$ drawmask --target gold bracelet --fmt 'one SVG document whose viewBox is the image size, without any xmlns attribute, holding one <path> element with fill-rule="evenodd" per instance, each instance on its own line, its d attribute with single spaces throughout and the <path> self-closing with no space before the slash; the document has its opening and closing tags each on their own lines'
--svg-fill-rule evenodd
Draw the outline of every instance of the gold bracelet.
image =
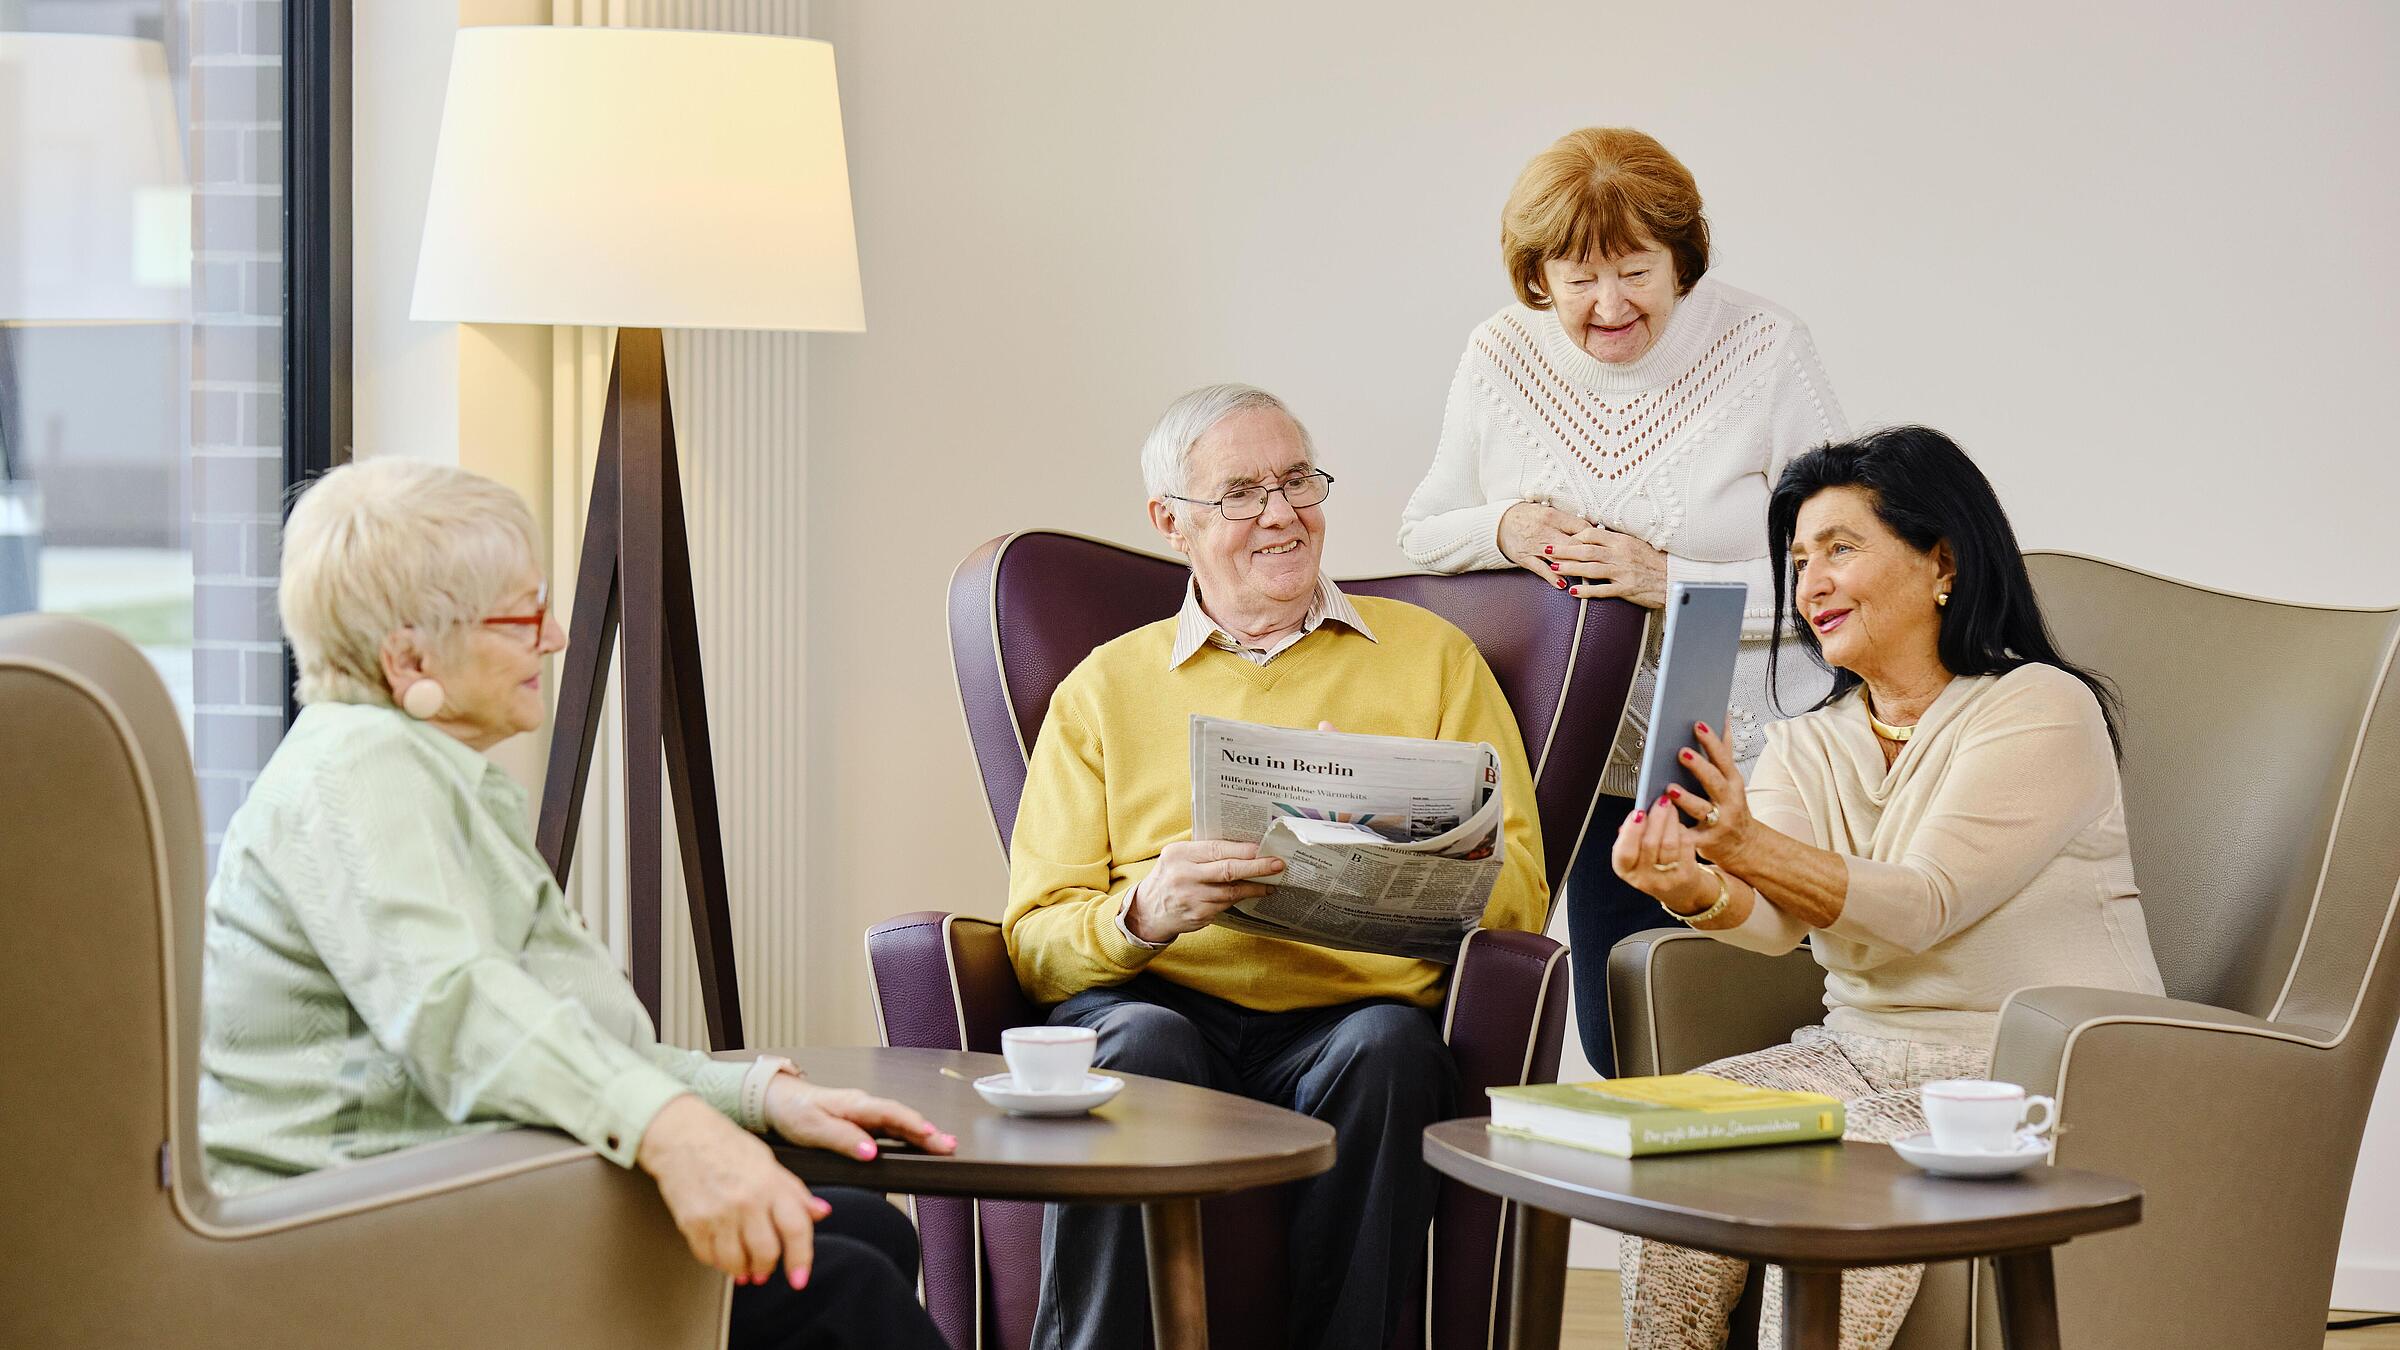
<svg viewBox="0 0 2400 1350">
<path fill-rule="evenodd" d="M 1693 927 L 1701 922 L 1716 919 L 1730 906 L 1730 889 L 1726 878 L 1723 872 L 1712 869 L 1719 882 L 1719 892 L 1715 902 L 1703 910 L 1687 914 L 1673 910 L 1660 900 L 1661 908 L 1680 922 Z"/>
</svg>

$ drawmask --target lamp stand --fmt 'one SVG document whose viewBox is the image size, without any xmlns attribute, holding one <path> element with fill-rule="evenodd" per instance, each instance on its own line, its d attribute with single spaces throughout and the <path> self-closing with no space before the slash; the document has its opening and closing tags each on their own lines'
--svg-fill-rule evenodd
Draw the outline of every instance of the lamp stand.
<svg viewBox="0 0 2400 1350">
<path fill-rule="evenodd" d="M 627 778 L 626 807 L 630 978 L 654 1022 L 661 1013 L 663 894 L 663 803 L 655 753 L 662 751 L 673 804 L 710 1045 L 719 1050 L 743 1046 L 721 828 L 707 721 L 692 575 L 662 338 L 656 328 L 621 328 L 616 340 L 537 830 L 538 848 L 563 886 L 574 849 L 605 692 L 612 641 L 621 631 L 624 649 L 622 712 Z"/>
</svg>

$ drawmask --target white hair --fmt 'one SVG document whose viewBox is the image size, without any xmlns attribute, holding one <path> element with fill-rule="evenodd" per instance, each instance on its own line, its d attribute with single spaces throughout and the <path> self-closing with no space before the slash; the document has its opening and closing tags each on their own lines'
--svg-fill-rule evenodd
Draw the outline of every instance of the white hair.
<svg viewBox="0 0 2400 1350">
<path fill-rule="evenodd" d="M 1141 453 L 1144 484 L 1151 499 L 1168 498 L 1178 520 L 1184 519 L 1185 503 L 1173 501 L 1172 497 L 1189 495 L 1188 463 L 1193 446 L 1225 418 L 1241 412 L 1272 410 L 1293 421 L 1310 464 L 1315 464 L 1313 443 L 1306 428 L 1280 399 L 1263 389 L 1240 383 L 1223 383 L 1197 388 L 1177 398 L 1161 415 L 1148 434 Z"/>
<path fill-rule="evenodd" d="M 392 704 L 380 653 L 387 636 L 411 628 L 423 643 L 439 649 L 508 599 L 525 569 L 539 565 L 540 547 L 534 522 L 522 498 L 500 483 L 459 468 L 397 458 L 381 458 L 335 468 L 307 485 L 284 525 L 278 609 L 297 661 L 299 702 Z"/>
</svg>

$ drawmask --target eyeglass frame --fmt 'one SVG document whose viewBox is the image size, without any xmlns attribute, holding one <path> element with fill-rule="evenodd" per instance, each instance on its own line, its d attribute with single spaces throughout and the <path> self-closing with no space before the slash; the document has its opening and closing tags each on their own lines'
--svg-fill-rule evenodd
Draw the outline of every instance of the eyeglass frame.
<svg viewBox="0 0 2400 1350">
<path fill-rule="evenodd" d="M 1252 515 L 1236 517 L 1226 510 L 1224 503 L 1233 493 L 1215 500 L 1196 499 L 1169 493 L 1161 494 L 1164 498 L 1189 504 L 1216 508 L 1226 520 L 1236 522 L 1263 518 L 1268 499 L 1277 494 L 1283 494 L 1287 506 L 1296 512 L 1320 505 L 1329 498 L 1331 486 L 1337 481 L 1335 476 L 1321 469 L 1312 469 L 1272 485 L 1255 484 L 1235 489 L 1236 493 L 1254 488 L 1262 489 L 1258 512 Z M 1318 477 L 1324 481 L 1325 495 L 1303 506 L 1292 503 L 1287 485 L 1297 478 Z"/>
<path fill-rule="evenodd" d="M 545 579 L 537 588 L 534 612 L 530 615 L 507 615 L 486 617 L 479 621 L 482 626 L 493 627 L 525 626 L 531 630 L 533 636 L 529 645 L 538 649 L 549 617 L 548 584 Z"/>
</svg>

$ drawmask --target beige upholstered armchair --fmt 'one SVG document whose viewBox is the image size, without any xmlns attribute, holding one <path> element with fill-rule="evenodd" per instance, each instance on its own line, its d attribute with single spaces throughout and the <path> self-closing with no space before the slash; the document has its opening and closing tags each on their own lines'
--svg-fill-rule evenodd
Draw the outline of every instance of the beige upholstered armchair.
<svg viewBox="0 0 2400 1350">
<path fill-rule="evenodd" d="M 2197 1345 L 2289 1350 L 2320 1348 L 2346 1199 L 2371 1101 L 2400 1007 L 2400 676 L 2394 673 L 2396 612 L 2275 603 L 2201 588 L 2073 554 L 2034 554 L 2032 574 L 2063 651 L 2116 679 L 2127 706 L 2123 780 L 2136 873 L 2169 998 L 2055 987 L 2019 990 L 2003 1011 L 1993 1073 L 2059 1099 L 2058 1163 L 2134 1178 L 2148 1191 L 2141 1225 L 2062 1247 L 2056 1265 L 2064 1342 L 2126 1350 L 2186 1350 Z M 1673 1072 L 1774 1043 L 1821 1016 L 1822 973 L 1804 951 L 1769 960 L 1681 930 L 1639 933 L 1611 951 L 1609 982 L 1619 1060 L 1629 1073 Z M 1904 1350 L 1998 1345 L 1988 1274 L 1955 1264 L 1934 1267 L 1897 1343 Z"/>
<path fill-rule="evenodd" d="M 141 654 L 109 630 L 78 620 L 36 614 L 0 620 L 0 917 L 8 968 L 0 984 L 0 1189 L 9 1215 L 0 1239 L 0 1346 L 722 1346 L 729 1282 L 692 1260 L 651 1185 L 558 1133 L 516 1129 L 447 1142 L 305 1177 L 240 1199 L 218 1200 L 204 1182 L 195 1125 L 203 889 L 201 833 L 191 761 L 166 691 Z"/>
</svg>

